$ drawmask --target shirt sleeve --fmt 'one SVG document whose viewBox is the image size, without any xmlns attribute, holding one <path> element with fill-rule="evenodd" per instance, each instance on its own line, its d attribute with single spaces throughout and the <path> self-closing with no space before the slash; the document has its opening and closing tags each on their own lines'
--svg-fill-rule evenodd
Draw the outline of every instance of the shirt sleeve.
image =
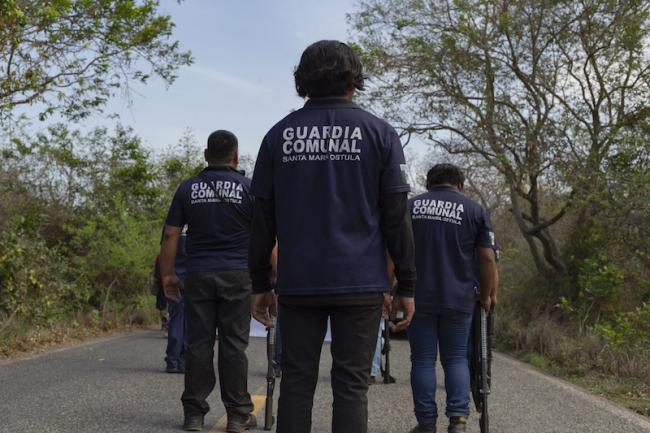
<svg viewBox="0 0 650 433">
<path fill-rule="evenodd" d="M 259 150 L 252 179 L 251 190 L 252 195 L 258 197 L 268 200 L 272 199 L 273 195 L 273 157 L 269 141 L 268 136 L 263 140 Z"/>
<path fill-rule="evenodd" d="M 178 227 L 183 227 L 187 222 L 186 216 L 184 211 L 183 200 L 183 185 L 180 185 L 176 191 L 169 209 L 166 220 L 166 224 L 171 226 Z"/>
<path fill-rule="evenodd" d="M 251 185 L 249 180 L 245 183 L 245 191 L 241 205 L 242 212 L 245 217 L 247 221 L 252 221 L 253 215 L 254 197 L 251 192 Z"/>
<path fill-rule="evenodd" d="M 406 192 L 410 192 L 410 187 L 406 179 L 405 170 L 406 166 L 405 159 L 400 139 L 395 131 L 391 126 L 387 139 L 388 141 L 381 174 L 381 181 L 380 189 L 383 194 L 389 193 Z"/>
<path fill-rule="evenodd" d="M 486 210 L 481 207 L 479 212 L 477 224 L 478 230 L 477 236 L 476 247 L 492 248 L 495 250 L 497 249 L 495 237 L 490 218 Z"/>
<path fill-rule="evenodd" d="M 397 295 L 410 298 L 414 296 L 417 277 L 416 272 L 414 238 L 406 193 L 381 194 L 380 201 L 381 229 L 389 254 L 395 265 L 395 273 L 398 283 Z"/>
</svg>

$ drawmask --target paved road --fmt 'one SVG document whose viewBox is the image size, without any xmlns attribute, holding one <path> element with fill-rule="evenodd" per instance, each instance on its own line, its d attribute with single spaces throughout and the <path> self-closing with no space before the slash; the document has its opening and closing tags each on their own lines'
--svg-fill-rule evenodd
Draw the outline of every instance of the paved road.
<svg viewBox="0 0 650 433">
<path fill-rule="evenodd" d="M 165 340 L 158 331 L 145 331 L 125 336 L 107 339 L 18 361 L 0 363 L 0 432 L 13 433 L 85 433 L 126 432 L 150 433 L 179 432 L 182 415 L 179 399 L 182 388 L 182 376 L 162 373 Z M 494 433 L 633 433 L 650 432 L 650 420 L 591 395 L 561 381 L 548 377 L 525 365 L 506 357 L 496 355 L 494 369 L 495 374 L 491 416 Z M 369 433 L 406 433 L 414 423 L 408 378 L 408 345 L 403 341 L 395 341 L 392 362 L 397 384 L 372 386 L 369 393 Z M 313 433 L 327 433 L 331 422 L 331 392 L 329 388 L 329 371 L 331 360 L 325 344 L 314 411 Z M 254 394 L 263 395 L 265 364 L 265 347 L 263 338 L 253 338 L 249 349 L 250 367 L 249 390 Z M 213 409 L 206 419 L 207 430 L 219 431 L 217 424 L 224 412 L 215 393 L 209 401 Z M 470 433 L 478 433 L 477 416 L 470 417 Z M 444 390 L 440 387 L 439 405 L 444 408 Z M 441 419 L 438 431 L 447 431 Z"/>
</svg>

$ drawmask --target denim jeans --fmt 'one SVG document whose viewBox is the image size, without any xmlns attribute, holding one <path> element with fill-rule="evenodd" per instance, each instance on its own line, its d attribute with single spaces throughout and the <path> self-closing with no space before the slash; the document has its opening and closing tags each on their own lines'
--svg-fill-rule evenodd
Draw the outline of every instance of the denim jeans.
<svg viewBox="0 0 650 433">
<path fill-rule="evenodd" d="M 382 332 L 384 327 L 384 323 L 383 320 L 380 320 L 378 335 L 375 351 L 373 358 L 372 364 L 371 371 L 370 375 L 376 378 L 380 375 L 381 369 Z"/>
<path fill-rule="evenodd" d="M 186 335 L 185 314 L 185 304 L 183 298 L 177 303 L 169 302 L 168 338 L 165 361 L 168 368 L 177 368 L 184 369 L 185 367 Z"/>
<path fill-rule="evenodd" d="M 412 368 L 411 373 L 411 383 L 414 401 L 415 415 L 420 425 L 430 425 L 435 424 L 438 414 L 435 397 L 436 387 L 436 360 L 439 346 L 445 378 L 445 387 L 447 395 L 446 406 L 446 416 L 450 418 L 456 416 L 469 416 L 470 382 L 468 360 L 468 343 L 472 314 L 449 310 L 444 310 L 437 314 L 430 314 L 416 313 L 408 331 L 411 353 Z"/>
</svg>

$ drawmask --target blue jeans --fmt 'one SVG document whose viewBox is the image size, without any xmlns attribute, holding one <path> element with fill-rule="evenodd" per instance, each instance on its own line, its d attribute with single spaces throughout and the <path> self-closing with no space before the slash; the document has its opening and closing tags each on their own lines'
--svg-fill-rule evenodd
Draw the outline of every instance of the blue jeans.
<svg viewBox="0 0 650 433">
<path fill-rule="evenodd" d="M 168 305 L 169 312 L 168 331 L 168 337 L 165 361 L 168 368 L 176 368 L 185 369 L 185 344 L 186 346 L 185 304 L 182 298 L 179 302 L 175 303 L 170 301 Z"/>
<path fill-rule="evenodd" d="M 380 320 L 378 335 L 375 351 L 373 358 L 371 370 L 370 376 L 374 377 L 378 377 L 380 375 L 381 369 L 382 332 L 384 327 L 384 321 Z"/>
<path fill-rule="evenodd" d="M 414 401 L 415 415 L 419 424 L 424 425 L 431 425 L 435 424 L 438 414 L 435 397 L 436 387 L 436 360 L 439 345 L 442 364 L 445 376 L 445 387 L 447 395 L 446 406 L 446 416 L 450 418 L 457 416 L 467 417 L 469 413 L 470 393 L 470 382 L 468 360 L 468 342 L 472 317 L 470 313 L 465 313 L 449 310 L 443 310 L 440 314 L 431 315 L 416 313 L 408 331 L 411 353 L 412 368 L 411 373 L 411 383 Z"/>
</svg>

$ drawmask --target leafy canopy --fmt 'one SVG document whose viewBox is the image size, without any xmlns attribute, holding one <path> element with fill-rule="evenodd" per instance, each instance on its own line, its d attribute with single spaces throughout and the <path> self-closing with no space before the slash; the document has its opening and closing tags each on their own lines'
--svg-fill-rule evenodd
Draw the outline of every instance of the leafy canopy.
<svg viewBox="0 0 650 433">
<path fill-rule="evenodd" d="M 170 16 L 159 14 L 159 0 L 0 0 L 0 116 L 5 117 L 17 106 L 38 104 L 42 108 L 41 119 L 58 110 L 67 118 L 78 119 L 100 109 L 119 88 L 128 88 L 130 81 L 146 82 L 153 76 L 157 76 L 170 85 L 175 79 L 178 68 L 192 63 L 190 52 L 180 50 L 178 41 L 171 40 L 173 25 Z"/>
</svg>

